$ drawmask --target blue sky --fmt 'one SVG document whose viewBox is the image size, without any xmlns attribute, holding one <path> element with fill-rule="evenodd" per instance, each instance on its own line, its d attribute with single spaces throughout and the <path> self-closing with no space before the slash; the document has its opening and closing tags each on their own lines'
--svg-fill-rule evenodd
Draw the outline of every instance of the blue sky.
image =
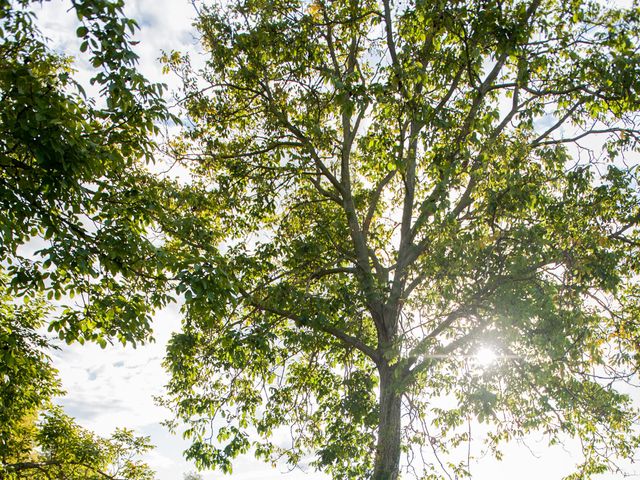
<svg viewBox="0 0 640 480">
<path fill-rule="evenodd" d="M 157 448 L 146 458 L 158 473 L 158 480 L 181 480 L 183 473 L 195 470 L 194 466 L 183 460 L 182 451 L 188 446 L 180 437 L 169 434 L 159 422 L 169 418 L 169 412 L 154 403 L 154 397 L 161 395 L 167 376 L 161 365 L 166 343 L 172 331 L 180 329 L 180 314 L 178 306 L 174 305 L 157 314 L 154 326 L 156 342 L 134 349 L 129 347 L 113 346 L 104 350 L 92 345 L 62 345 L 61 350 L 54 355 L 54 364 L 59 370 L 67 395 L 59 400 L 80 424 L 106 436 L 119 426 L 125 426 L 150 437 Z M 162 50 L 178 50 L 191 52 L 198 58 L 197 40 L 191 26 L 194 10 L 188 0 L 128 0 L 126 14 L 138 20 L 142 29 L 136 36 L 140 43 L 135 49 L 141 57 L 140 69 L 150 80 L 166 82 L 171 89 L 177 86 L 176 79 L 162 75 L 158 59 Z M 515 442 L 505 448 L 505 460 L 499 463 L 487 456 L 471 465 L 475 478 L 498 480 L 516 478 L 522 480 L 559 479 L 566 475 L 581 458 L 573 441 L 565 446 L 547 447 L 543 435 L 529 437 L 525 443 Z M 54 48 L 68 55 L 79 56 L 79 43 L 75 35 L 76 19 L 68 10 L 70 1 L 53 0 L 44 3 L 40 21 L 44 33 L 49 37 Z M 326 478 L 318 474 L 304 474 L 298 470 L 285 475 L 286 467 L 273 469 L 246 456 L 237 461 L 231 478 L 235 480 L 307 479 L 314 480 Z M 90 77 L 88 64 L 81 57 L 76 64 L 80 78 L 86 80 Z M 203 472 L 205 480 L 224 478 L 221 473 Z M 600 477 L 604 479 L 619 478 L 613 475 Z M 475 453 L 479 453 L 480 445 L 474 445 Z"/>
</svg>

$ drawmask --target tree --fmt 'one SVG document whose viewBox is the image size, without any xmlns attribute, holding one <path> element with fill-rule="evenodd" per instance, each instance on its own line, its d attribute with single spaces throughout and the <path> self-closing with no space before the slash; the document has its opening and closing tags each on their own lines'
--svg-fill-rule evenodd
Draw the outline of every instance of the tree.
<svg viewBox="0 0 640 480">
<path fill-rule="evenodd" d="M 151 448 L 148 437 L 135 437 L 129 429 L 116 430 L 110 438 L 101 438 L 79 426 L 59 408 L 52 404 L 52 396 L 61 393 L 56 370 L 51 366 L 47 351 L 53 348 L 49 341 L 37 331 L 44 325 L 47 311 L 46 303 L 41 299 L 18 302 L 8 294 L 4 279 L 0 279 L 0 387 L 0 480 L 22 480 L 42 478 L 125 480 L 150 480 L 154 478 L 153 472 L 139 457 Z"/>
<path fill-rule="evenodd" d="M 0 279 L 0 349 L 1 358 L 0 367 L 0 455 L 3 465 L 11 458 L 26 455 L 31 451 L 31 439 L 34 435 L 34 426 L 37 413 L 53 395 L 60 393 L 59 382 L 45 352 L 51 347 L 49 342 L 36 332 L 41 326 L 47 309 L 42 300 L 28 300 L 21 305 L 15 303 L 13 298 L 8 294 L 4 279 Z"/>
<path fill-rule="evenodd" d="M 75 424 L 73 420 L 51 404 L 53 395 L 61 394 L 57 374 L 46 353 L 53 347 L 40 331 L 47 326 L 67 342 L 93 340 L 104 346 L 115 339 L 133 344 L 150 339 L 150 312 L 168 300 L 157 261 L 158 251 L 147 236 L 149 197 L 143 200 L 140 191 L 146 172 L 144 165 L 153 148 L 153 136 L 158 130 L 156 122 L 171 120 L 162 98 L 163 86 L 149 83 L 137 70 L 131 35 L 138 28 L 135 21 L 124 17 L 122 0 L 72 0 L 70 4 L 79 21 L 80 54 L 88 55 L 96 73 L 90 82 L 99 90 L 99 100 L 90 99 L 74 77 L 71 58 L 54 53 L 38 30 L 34 6 L 42 2 L 27 0 L 0 0 L 0 359 L 0 478 L 8 480 L 38 478 L 146 480 L 154 475 L 138 456 L 150 448 L 147 438 L 135 437 L 130 430 L 117 430 L 109 439 L 101 438 Z M 52 299 L 63 301 L 70 304 L 54 309 Z"/>
<path fill-rule="evenodd" d="M 97 101 L 87 96 L 82 86 L 74 78 L 71 58 L 53 52 L 38 30 L 34 5 L 41 3 L 28 0 L 0 0 L 0 235 L 0 258 L 5 262 L 14 292 L 18 296 L 35 291 L 45 291 L 50 299 L 77 296 L 78 301 L 68 302 L 50 326 L 69 342 L 90 340 L 105 345 L 114 338 L 124 343 L 147 340 L 150 335 L 150 315 L 154 307 L 164 304 L 168 299 L 162 289 L 163 278 L 158 267 L 157 249 L 147 237 L 150 198 L 142 198 L 141 189 L 145 182 L 145 160 L 149 162 L 159 122 L 172 119 L 162 97 L 163 85 L 149 83 L 138 71 L 131 36 L 137 27 L 136 21 L 123 16 L 123 0 L 74 0 L 69 3 L 80 21 L 76 33 L 81 42 L 79 54 L 87 55 L 95 71 L 91 82 L 98 91 Z"/>
<path fill-rule="evenodd" d="M 183 475 L 183 480 L 202 480 L 202 476 L 197 473 L 190 472 Z"/>
<path fill-rule="evenodd" d="M 500 443 L 541 430 L 552 444 L 570 438 L 580 439 L 584 457 L 572 478 L 587 478 L 636 453 L 638 412 L 619 385 L 638 371 L 638 344 L 638 169 L 627 153 L 637 148 L 640 98 L 638 41 L 640 10 L 586 1 L 463 1 L 315 0 L 237 0 L 200 7 L 197 26 L 209 58 L 203 70 L 192 69 L 187 55 L 167 54 L 164 61 L 184 79 L 183 105 L 190 122 L 182 137 L 169 145 L 175 157 L 191 168 L 193 182 L 168 207 L 177 217 L 166 225 L 185 303 L 184 331 L 173 338 L 166 361 L 172 375 L 166 400 L 185 423 L 192 443 L 186 454 L 201 466 L 231 471 L 234 457 L 250 450 L 265 461 L 307 462 L 337 478 L 398 479 L 402 465 L 426 479 L 470 475 L 466 449 L 460 462 L 457 455 L 471 439 L 466 421 L 483 421 L 489 432 L 486 447 L 499 456 Z M 485 369 L 474 358 L 480 348 L 490 348 L 499 358 Z"/>
<path fill-rule="evenodd" d="M 41 421 L 30 426 L 36 436 L 20 439 L 29 441 L 31 449 L 18 456 L 14 451 L 10 457 L 5 457 L 0 467 L 0 477 L 4 480 L 26 480 L 44 478 L 62 478 L 72 480 L 151 480 L 155 479 L 154 472 L 138 457 L 152 448 L 147 437 L 135 437 L 132 431 L 125 429 L 116 430 L 109 438 L 101 438 L 79 426 L 58 408 L 53 408 L 45 413 Z"/>
</svg>

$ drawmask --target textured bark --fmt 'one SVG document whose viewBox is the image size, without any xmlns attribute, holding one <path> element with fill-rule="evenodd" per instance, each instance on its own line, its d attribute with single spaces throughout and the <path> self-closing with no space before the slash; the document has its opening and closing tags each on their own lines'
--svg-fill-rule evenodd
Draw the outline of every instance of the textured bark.
<svg viewBox="0 0 640 480">
<path fill-rule="evenodd" d="M 399 469 L 401 445 L 401 394 L 396 391 L 393 384 L 393 371 L 387 367 L 380 368 L 380 413 L 374 471 L 372 480 L 397 480 L 399 476 Z"/>
</svg>

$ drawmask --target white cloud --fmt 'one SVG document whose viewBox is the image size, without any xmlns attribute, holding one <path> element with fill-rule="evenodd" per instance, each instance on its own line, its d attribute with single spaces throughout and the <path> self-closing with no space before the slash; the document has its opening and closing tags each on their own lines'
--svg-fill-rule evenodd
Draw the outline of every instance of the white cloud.
<svg viewBox="0 0 640 480">
<path fill-rule="evenodd" d="M 162 393 L 162 389 L 167 379 L 167 375 L 161 365 L 167 339 L 170 331 L 179 328 L 176 313 L 169 310 L 160 314 L 154 324 L 157 342 L 135 348 L 116 345 L 110 346 L 104 350 L 95 345 L 79 345 L 63 346 L 61 350 L 54 354 L 54 364 L 59 370 L 67 396 L 61 401 L 72 415 L 76 416 L 81 423 L 101 434 L 109 433 L 116 426 L 120 425 L 132 428 L 138 428 L 157 423 L 168 417 L 168 412 L 154 403 L 153 397 Z"/>
</svg>

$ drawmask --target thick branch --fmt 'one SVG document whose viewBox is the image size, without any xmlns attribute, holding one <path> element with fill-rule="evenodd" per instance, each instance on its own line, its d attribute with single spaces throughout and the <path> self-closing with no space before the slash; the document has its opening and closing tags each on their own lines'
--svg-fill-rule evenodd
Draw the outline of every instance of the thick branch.
<svg viewBox="0 0 640 480">
<path fill-rule="evenodd" d="M 294 313 L 264 304 L 246 292 L 241 291 L 242 296 L 248 301 L 248 304 L 261 311 L 271 313 L 278 316 L 292 320 L 298 324 L 303 325 L 320 332 L 326 333 L 339 340 L 346 345 L 358 349 L 377 364 L 381 361 L 380 356 L 376 350 L 359 339 L 331 325 L 308 319 Z"/>
<path fill-rule="evenodd" d="M 398 170 L 391 170 L 376 186 L 373 195 L 363 222 L 363 226 L 362 229 L 365 235 L 368 235 L 370 228 L 371 223 L 375 214 L 381 195 L 384 189 L 393 178 Z"/>
</svg>

